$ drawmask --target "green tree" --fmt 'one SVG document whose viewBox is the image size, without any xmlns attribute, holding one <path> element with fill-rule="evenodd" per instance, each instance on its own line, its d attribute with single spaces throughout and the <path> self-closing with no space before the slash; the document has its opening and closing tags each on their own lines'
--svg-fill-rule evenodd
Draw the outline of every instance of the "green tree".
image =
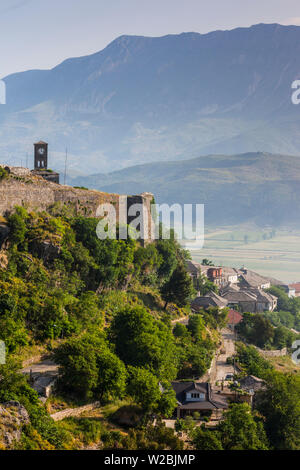
<svg viewBox="0 0 300 470">
<path fill-rule="evenodd" d="M 210 260 L 206 258 L 203 259 L 201 264 L 205 266 L 214 266 L 213 262 Z"/>
<path fill-rule="evenodd" d="M 159 400 L 161 396 L 161 393 L 159 389 L 159 385 L 158 378 L 146 369 L 133 367 L 128 366 L 128 370 L 129 376 L 128 380 L 127 393 L 132 397 L 133 397 L 136 403 L 141 405 L 145 411 L 149 411 L 155 409 Z"/>
<path fill-rule="evenodd" d="M 204 320 L 201 315 L 197 314 L 193 315 L 190 315 L 189 318 L 188 325 L 188 329 L 196 340 L 200 340 L 203 339 L 203 335 L 205 331 L 205 324 Z"/>
<path fill-rule="evenodd" d="M 218 427 L 218 431 L 220 432 L 222 445 L 225 450 L 268 450 L 268 443 L 262 424 L 252 416 L 250 406 L 246 403 L 241 404 L 235 404 L 231 405 L 230 409 L 224 413 L 224 421 L 222 421 Z"/>
<path fill-rule="evenodd" d="M 218 286 L 208 279 L 206 276 L 199 273 L 199 276 L 197 280 L 197 289 L 200 293 L 201 296 L 205 296 L 208 292 L 212 291 L 216 293 L 218 293 L 219 289 Z"/>
<path fill-rule="evenodd" d="M 203 427 L 197 427 L 192 434 L 192 442 L 195 449 L 200 450 L 223 450 L 223 448 L 219 432 L 206 429 Z"/>
<path fill-rule="evenodd" d="M 116 353 L 126 365 L 130 365 L 136 367 L 147 368 L 155 375 L 161 379 L 172 379 L 176 374 L 176 367 L 175 348 L 173 336 L 170 327 L 155 318 L 142 307 L 138 306 L 131 307 L 127 306 L 116 314 L 110 326 L 109 333 L 110 340 L 115 344 Z"/>
<path fill-rule="evenodd" d="M 266 390 L 261 391 L 258 396 L 257 403 L 257 408 L 261 414 L 265 417 L 265 426 L 267 434 L 272 446 L 276 449 L 283 450 L 300 450 L 300 375 L 286 374 L 274 371 L 266 375 Z"/>
<path fill-rule="evenodd" d="M 191 278 L 182 264 L 179 264 L 173 273 L 168 281 L 163 285 L 161 289 L 161 293 L 162 297 L 165 302 L 165 310 L 167 307 L 168 303 L 172 302 L 176 304 L 180 307 L 183 307 L 187 305 L 189 300 L 194 293 L 193 284 Z"/>
<path fill-rule="evenodd" d="M 59 347 L 55 352 L 55 360 L 60 365 L 61 371 L 61 384 L 64 388 L 85 398 L 93 397 L 100 399 L 110 396 L 117 397 L 122 397 L 125 390 L 126 382 L 126 372 L 124 364 L 115 354 L 111 352 L 107 344 L 103 338 L 93 335 L 87 334 L 79 338 L 70 339 Z"/>
<path fill-rule="evenodd" d="M 26 210 L 22 207 L 16 207 L 15 212 L 8 217 L 8 223 L 10 230 L 9 238 L 12 244 L 17 246 L 24 242 L 26 233 L 27 231 L 26 220 L 28 216 Z"/>
</svg>

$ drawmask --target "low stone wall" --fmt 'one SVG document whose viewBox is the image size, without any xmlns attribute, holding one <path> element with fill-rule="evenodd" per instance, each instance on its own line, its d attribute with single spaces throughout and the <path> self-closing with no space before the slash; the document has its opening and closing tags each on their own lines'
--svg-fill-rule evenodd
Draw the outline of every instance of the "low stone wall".
<svg viewBox="0 0 300 470">
<path fill-rule="evenodd" d="M 261 353 L 266 357 L 279 357 L 286 356 L 288 353 L 287 348 L 283 348 L 282 350 L 260 350 Z"/>
<path fill-rule="evenodd" d="M 79 416 L 83 413 L 87 411 L 92 411 L 90 410 L 96 409 L 100 407 L 100 402 L 94 402 L 94 403 L 80 407 L 71 409 L 68 409 L 52 414 L 51 417 L 54 421 L 59 421 L 69 417 L 74 417 Z"/>
</svg>

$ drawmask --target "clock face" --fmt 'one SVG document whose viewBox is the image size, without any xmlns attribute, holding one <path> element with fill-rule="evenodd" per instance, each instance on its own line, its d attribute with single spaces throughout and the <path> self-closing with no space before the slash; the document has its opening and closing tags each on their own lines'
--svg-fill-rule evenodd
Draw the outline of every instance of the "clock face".
<svg viewBox="0 0 300 470">
<path fill-rule="evenodd" d="M 43 148 L 39 148 L 38 152 L 40 155 L 44 155 L 45 153 L 45 149 Z"/>
</svg>

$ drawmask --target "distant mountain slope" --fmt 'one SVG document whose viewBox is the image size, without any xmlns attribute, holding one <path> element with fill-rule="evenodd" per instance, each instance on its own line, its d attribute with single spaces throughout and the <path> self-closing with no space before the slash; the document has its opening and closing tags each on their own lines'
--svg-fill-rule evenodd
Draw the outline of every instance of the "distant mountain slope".
<svg viewBox="0 0 300 470">
<path fill-rule="evenodd" d="M 27 151 L 32 152 L 32 141 L 42 138 L 50 143 L 51 165 L 54 169 L 63 169 L 65 146 L 69 147 L 69 170 L 86 173 L 109 171 L 140 163 L 155 161 L 181 160 L 208 153 L 238 153 L 248 151 L 265 151 L 289 154 L 300 154 L 300 108 L 291 103 L 291 83 L 300 76 L 300 27 L 262 24 L 247 28 L 238 28 L 231 31 L 216 31 L 208 34 L 186 33 L 158 38 L 123 36 L 114 41 L 103 50 L 93 55 L 67 60 L 51 70 L 35 70 L 8 76 L 5 80 L 7 87 L 7 105 L 0 107 L 0 163 L 9 160 L 13 164 L 19 163 Z"/>
<path fill-rule="evenodd" d="M 217 224 L 238 224 L 251 221 L 259 225 L 269 225 L 278 226 L 283 225 L 300 226 L 300 159 L 292 156 L 276 155 L 265 153 L 246 153 L 231 156 L 225 155 L 211 155 L 186 161 L 160 162 L 136 166 L 108 174 L 102 174 L 76 178 L 69 181 L 73 185 L 84 186 L 110 192 L 129 194 L 145 191 L 153 192 L 158 203 L 205 203 L 206 223 Z"/>
</svg>

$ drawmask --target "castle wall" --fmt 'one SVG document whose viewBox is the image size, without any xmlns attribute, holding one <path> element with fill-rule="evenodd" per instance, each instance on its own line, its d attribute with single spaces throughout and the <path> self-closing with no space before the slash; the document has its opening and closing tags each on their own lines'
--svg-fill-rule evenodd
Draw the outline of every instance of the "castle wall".
<svg viewBox="0 0 300 470">
<path fill-rule="evenodd" d="M 0 216 L 4 216 L 8 212 L 12 211 L 16 205 L 24 206 L 30 209 L 39 211 L 46 210 L 51 206 L 56 203 L 73 207 L 76 214 L 88 217 L 95 217 L 98 206 L 104 203 L 110 203 L 114 205 L 118 217 L 120 197 L 118 194 L 111 194 L 93 190 L 78 189 L 70 186 L 64 186 L 49 182 L 40 177 L 34 175 L 25 171 L 23 172 L 18 169 L 10 168 L 10 173 L 8 178 L 0 180 Z M 143 203 L 149 218 L 148 230 L 146 238 L 150 238 L 151 222 L 151 203 L 154 196 L 149 193 L 145 193 L 137 196 L 128 196 L 128 206 L 137 203 Z"/>
</svg>

